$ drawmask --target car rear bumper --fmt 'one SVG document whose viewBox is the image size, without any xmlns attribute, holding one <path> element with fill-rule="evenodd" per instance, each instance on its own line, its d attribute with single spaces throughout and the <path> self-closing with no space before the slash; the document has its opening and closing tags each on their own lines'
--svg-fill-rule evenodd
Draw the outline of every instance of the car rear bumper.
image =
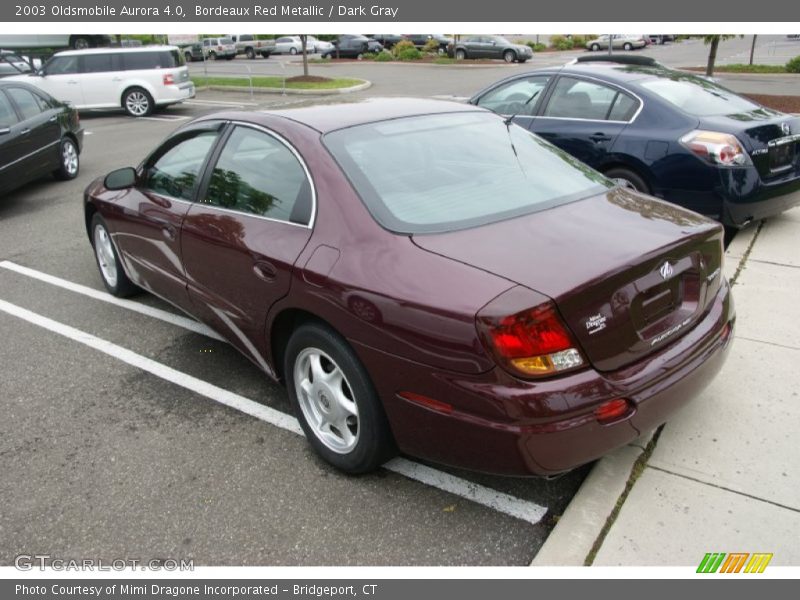
<svg viewBox="0 0 800 600">
<path fill-rule="evenodd" d="M 194 98 L 196 94 L 195 85 L 191 82 L 185 82 L 180 84 L 164 86 L 159 96 L 155 101 L 156 105 L 161 106 L 178 103 L 188 99 Z"/>
<path fill-rule="evenodd" d="M 554 379 L 536 382 L 518 380 L 499 368 L 480 375 L 470 376 L 443 371 L 394 357 L 390 361 L 382 352 L 352 342 L 371 374 L 383 403 L 399 448 L 408 454 L 452 466 L 499 474 L 521 476 L 558 474 L 594 460 L 665 422 L 675 411 L 694 397 L 713 379 L 724 363 L 732 336 L 734 312 L 729 286 L 724 283 L 705 318 L 688 333 L 665 349 L 619 371 L 603 373 L 588 369 Z M 631 403 L 631 412 L 612 424 L 600 424 L 593 413 L 600 404 L 614 398 L 625 398 Z M 422 395 L 444 404 L 424 405 L 398 396 L 405 391 Z"/>
<path fill-rule="evenodd" d="M 746 224 L 749 220 L 756 220 L 773 216 L 800 204 L 800 174 L 793 174 L 767 182 L 763 181 L 753 167 L 747 169 L 727 170 L 722 172 L 724 196 L 722 222 L 727 225 L 738 226 Z"/>
</svg>

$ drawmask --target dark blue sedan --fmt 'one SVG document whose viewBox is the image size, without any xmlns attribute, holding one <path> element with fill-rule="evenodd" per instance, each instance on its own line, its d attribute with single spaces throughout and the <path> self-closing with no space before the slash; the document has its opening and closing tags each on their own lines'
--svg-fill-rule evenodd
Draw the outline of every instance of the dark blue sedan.
<svg viewBox="0 0 800 600">
<path fill-rule="evenodd" d="M 659 197 L 719 220 L 726 226 L 739 227 L 752 220 L 764 218 L 781 212 L 800 203 L 800 118 L 769 109 L 703 78 L 667 68 L 646 57 L 595 57 L 562 67 L 539 70 L 507 78 L 476 94 L 470 102 L 504 115 L 625 186 Z"/>
</svg>

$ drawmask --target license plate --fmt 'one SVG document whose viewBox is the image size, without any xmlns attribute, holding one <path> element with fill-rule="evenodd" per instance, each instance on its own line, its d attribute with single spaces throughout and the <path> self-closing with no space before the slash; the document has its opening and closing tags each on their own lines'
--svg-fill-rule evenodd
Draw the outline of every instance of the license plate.
<svg viewBox="0 0 800 600">
<path fill-rule="evenodd" d="M 774 146 L 769 151 L 769 167 L 771 171 L 785 170 L 791 167 L 794 161 L 797 143 L 791 143 Z"/>
</svg>

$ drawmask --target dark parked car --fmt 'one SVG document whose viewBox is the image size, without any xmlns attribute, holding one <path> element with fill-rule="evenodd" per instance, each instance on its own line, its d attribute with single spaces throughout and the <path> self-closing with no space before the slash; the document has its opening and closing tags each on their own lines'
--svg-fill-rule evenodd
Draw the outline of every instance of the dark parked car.
<svg viewBox="0 0 800 600">
<path fill-rule="evenodd" d="M 435 40 L 438 44 L 438 50 L 439 54 L 445 54 L 449 45 L 453 43 L 453 39 L 439 34 L 406 34 L 401 37 L 412 42 L 416 48 L 421 50 L 430 40 Z"/>
<path fill-rule="evenodd" d="M 722 226 L 697 214 L 619 186 L 529 132 L 488 111 L 461 103 L 408 99 L 372 100 L 278 111 L 213 113 L 181 127 L 137 167 L 118 170 L 92 183 L 85 192 L 85 223 L 106 288 L 122 297 L 144 287 L 217 330 L 269 376 L 286 382 L 289 398 L 311 445 L 326 460 L 349 473 L 371 470 L 398 450 L 434 461 L 483 471 L 520 475 L 558 473 L 594 459 L 662 423 L 709 382 L 724 361 L 735 318 L 729 287 L 721 271 Z"/>
<path fill-rule="evenodd" d="M 502 59 L 508 63 L 517 62 L 524 63 L 533 56 L 532 50 L 528 45 L 514 44 L 502 36 L 482 35 L 471 35 L 465 37 L 457 42 L 448 45 L 448 54 L 458 59 L 475 59 L 479 58 Z"/>
<path fill-rule="evenodd" d="M 800 202 L 800 118 L 769 109 L 701 77 L 663 67 L 648 57 L 616 57 L 591 56 L 562 68 L 544 69 L 507 78 L 476 94 L 469 102 L 513 117 L 515 122 L 548 140 L 623 185 L 667 200 L 736 227 L 780 212 Z"/>
<path fill-rule="evenodd" d="M 385 49 L 390 50 L 395 44 L 404 39 L 403 36 L 395 34 L 367 34 L 367 37 L 372 39 L 380 43 Z"/>
<path fill-rule="evenodd" d="M 42 176 L 51 173 L 59 179 L 73 179 L 79 174 L 79 155 L 82 147 L 83 133 L 76 110 L 29 85 L 18 82 L 0 81 L 0 193 L 6 193 Z"/>
<path fill-rule="evenodd" d="M 333 41 L 333 47 L 320 55 L 323 58 L 337 57 L 342 58 L 360 58 L 365 54 L 371 53 L 376 54 L 383 51 L 383 46 L 377 41 L 362 35 L 343 35 Z"/>
</svg>

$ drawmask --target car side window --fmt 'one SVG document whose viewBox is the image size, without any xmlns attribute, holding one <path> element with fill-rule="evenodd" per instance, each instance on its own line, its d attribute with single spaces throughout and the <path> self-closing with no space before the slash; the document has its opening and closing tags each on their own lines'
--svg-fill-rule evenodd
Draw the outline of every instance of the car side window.
<svg viewBox="0 0 800 600">
<path fill-rule="evenodd" d="M 639 105 L 638 101 L 624 93 L 620 92 L 617 97 L 608 115 L 608 120 L 619 121 L 627 121 L 631 119 Z"/>
<path fill-rule="evenodd" d="M 169 141 L 150 158 L 145 168 L 145 180 L 144 187 L 155 193 L 189 201 L 193 200 L 194 190 L 203 164 L 217 137 L 217 132 L 201 131 L 192 133 L 188 137 L 182 136 Z"/>
<path fill-rule="evenodd" d="M 550 75 L 538 75 L 515 80 L 490 91 L 479 99 L 477 105 L 503 115 L 534 115 L 539 104 L 544 94 L 544 90 L 550 80 Z"/>
<path fill-rule="evenodd" d="M 110 54 L 87 54 L 83 56 L 83 73 L 92 73 L 109 72 L 119 70 L 118 63 L 117 56 Z M 116 61 L 117 66 L 113 65 Z"/>
<path fill-rule="evenodd" d="M 60 56 L 52 58 L 45 66 L 45 71 L 47 75 L 77 74 L 79 70 L 79 56 L 75 55 L 71 56 Z"/>
<path fill-rule="evenodd" d="M 16 87 L 10 87 L 6 90 L 17 106 L 24 120 L 30 119 L 41 114 L 45 109 L 41 100 L 31 92 L 25 89 Z"/>
<path fill-rule="evenodd" d="M 617 89 L 598 83 L 562 76 L 557 82 L 543 114 L 544 116 L 595 120 L 607 120 L 618 95 Z"/>
<path fill-rule="evenodd" d="M 0 91 L 0 128 L 7 128 L 17 123 L 19 119 L 9 99 Z"/>
<path fill-rule="evenodd" d="M 219 156 L 210 179 L 204 202 L 211 205 L 287 222 L 307 224 L 310 218 L 312 202 L 311 187 L 306 172 L 292 151 L 283 143 L 267 133 L 247 127 L 238 126 L 232 132 Z"/>
</svg>

